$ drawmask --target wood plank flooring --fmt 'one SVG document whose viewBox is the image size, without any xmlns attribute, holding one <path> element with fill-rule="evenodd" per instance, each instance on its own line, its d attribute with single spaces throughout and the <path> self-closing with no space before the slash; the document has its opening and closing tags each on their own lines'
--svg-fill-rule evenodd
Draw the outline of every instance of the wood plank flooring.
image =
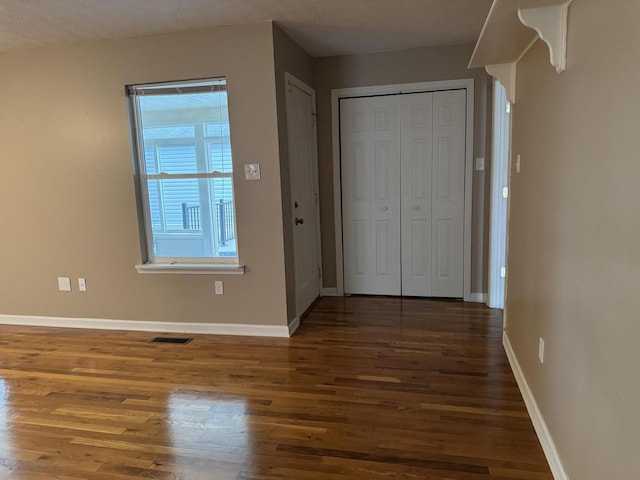
<svg viewBox="0 0 640 480">
<path fill-rule="evenodd" d="M 128 480 L 136 478 L 164 480 L 342 480 L 415 479 L 452 480 L 553 480 L 501 346 L 501 315 L 480 305 L 451 301 L 358 297 L 321 299 L 309 313 L 293 339 L 197 336 L 187 345 L 149 343 L 155 334 L 0 326 L 0 479 L 25 480 Z"/>
</svg>

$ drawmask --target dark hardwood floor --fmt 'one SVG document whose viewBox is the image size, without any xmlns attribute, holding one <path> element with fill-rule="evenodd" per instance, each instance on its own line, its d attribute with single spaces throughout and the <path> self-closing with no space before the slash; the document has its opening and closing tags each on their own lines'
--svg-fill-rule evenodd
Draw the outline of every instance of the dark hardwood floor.
<svg viewBox="0 0 640 480">
<path fill-rule="evenodd" d="M 50 479 L 77 480 L 135 479 L 232 480 L 334 480 L 421 479 L 455 480 L 508 479 L 553 480 L 501 346 L 501 315 L 480 305 L 451 301 L 359 297 L 322 299 L 313 307 L 292 339 L 198 336 L 186 345 L 149 343 L 155 334 L 0 326 L 0 478 L 13 480 Z"/>
</svg>

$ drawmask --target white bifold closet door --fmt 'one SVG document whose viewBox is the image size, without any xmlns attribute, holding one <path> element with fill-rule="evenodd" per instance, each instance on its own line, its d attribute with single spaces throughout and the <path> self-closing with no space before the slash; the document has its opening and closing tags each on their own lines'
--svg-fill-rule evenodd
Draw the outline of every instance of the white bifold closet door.
<svg viewBox="0 0 640 480">
<path fill-rule="evenodd" d="M 342 99 L 340 103 L 344 270 L 345 292 L 355 294 L 463 297 L 463 265 L 466 96 L 464 89 L 410 94 Z"/>
</svg>

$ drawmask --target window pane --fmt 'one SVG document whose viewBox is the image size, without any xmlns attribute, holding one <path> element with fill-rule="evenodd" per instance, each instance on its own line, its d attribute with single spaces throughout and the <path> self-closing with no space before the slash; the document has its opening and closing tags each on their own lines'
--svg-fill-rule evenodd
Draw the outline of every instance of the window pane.
<svg viewBox="0 0 640 480">
<path fill-rule="evenodd" d="M 166 179 L 149 181 L 149 191 L 159 191 L 163 194 L 150 201 L 151 210 L 163 211 L 163 225 L 153 224 L 154 246 L 154 255 L 164 257 L 237 257 L 235 231 L 235 209 L 231 178 L 217 178 L 215 179 Z M 200 204 L 202 198 L 211 200 Z"/>
<path fill-rule="evenodd" d="M 156 139 L 183 138 L 191 138 L 195 137 L 195 129 L 193 125 L 177 125 L 179 126 L 156 127 L 149 127 L 144 129 L 143 134 L 145 141 Z"/>
<path fill-rule="evenodd" d="M 162 146 L 158 147 L 159 171 L 166 173 L 196 173 L 198 172 L 195 146 Z"/>
<path fill-rule="evenodd" d="M 176 179 L 174 180 L 149 180 L 150 204 L 151 210 L 157 209 L 162 212 L 163 225 L 154 226 L 153 231 L 162 231 L 167 232 L 184 230 L 183 213 L 183 203 L 190 207 L 200 205 L 199 179 Z M 152 199 L 151 190 L 157 191 L 159 194 L 156 199 Z"/>
<path fill-rule="evenodd" d="M 161 217 L 159 202 L 159 193 L 157 184 L 150 184 L 148 186 L 148 191 L 150 211 L 152 227 L 154 231 L 162 228 Z M 145 166 L 147 174 L 152 174 L 157 173 L 155 154 L 155 150 L 152 148 L 144 148 Z"/>
<path fill-rule="evenodd" d="M 208 145 L 210 162 L 212 170 L 223 172 L 232 172 L 232 166 L 231 147 L 229 138 L 222 139 L 218 142 L 210 142 Z"/>
<path fill-rule="evenodd" d="M 232 178 L 148 178 L 161 173 L 169 176 L 207 173 L 213 171 L 232 173 L 232 159 L 226 90 L 184 94 L 170 88 L 164 88 L 155 95 L 153 86 L 139 86 L 131 90 L 137 103 L 136 118 L 142 155 L 141 163 L 143 191 L 147 193 L 145 219 L 152 238 L 147 239 L 150 261 L 159 256 L 164 260 L 175 258 L 213 259 L 223 257 L 237 257 Z M 223 85 L 223 81 L 213 80 L 209 85 Z M 136 91 L 143 91 L 146 95 L 135 95 Z M 183 83 L 180 88 L 190 86 Z"/>
<path fill-rule="evenodd" d="M 230 137 L 230 131 L 228 121 L 223 121 L 225 122 L 210 123 L 206 125 L 206 131 L 205 135 L 208 137 Z"/>
<path fill-rule="evenodd" d="M 217 178 L 209 180 L 212 196 L 215 221 L 215 236 L 217 243 L 218 255 L 222 257 L 233 257 L 237 256 L 237 252 L 235 234 L 235 206 L 233 198 L 232 178 Z"/>
</svg>

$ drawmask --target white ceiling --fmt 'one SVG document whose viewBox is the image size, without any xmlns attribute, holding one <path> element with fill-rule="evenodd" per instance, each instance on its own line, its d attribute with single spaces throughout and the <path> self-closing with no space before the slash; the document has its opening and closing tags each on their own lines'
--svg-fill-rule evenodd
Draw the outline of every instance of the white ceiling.
<svg viewBox="0 0 640 480">
<path fill-rule="evenodd" d="M 309 53 L 316 57 L 391 50 L 424 46 L 437 46 L 476 42 L 492 0 L 0 0 L 0 52 L 33 48 L 96 39 L 137 36 L 234 24 L 247 24 L 274 20 Z"/>
</svg>

